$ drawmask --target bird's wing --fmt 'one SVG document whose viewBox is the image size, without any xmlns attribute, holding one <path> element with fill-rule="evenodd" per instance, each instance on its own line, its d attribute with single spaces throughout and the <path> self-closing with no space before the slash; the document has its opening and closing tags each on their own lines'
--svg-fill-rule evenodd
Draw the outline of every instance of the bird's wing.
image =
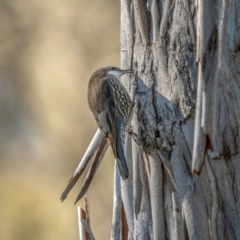
<svg viewBox="0 0 240 240">
<path fill-rule="evenodd" d="M 101 93 L 99 101 L 98 111 L 96 111 L 93 113 L 98 126 L 106 137 L 107 137 L 110 132 L 111 132 L 112 126 L 113 125 L 112 118 L 114 115 L 114 114 L 111 109 L 115 109 L 115 100 L 113 91 L 107 80 L 102 84 L 101 89 L 102 93 Z"/>
</svg>

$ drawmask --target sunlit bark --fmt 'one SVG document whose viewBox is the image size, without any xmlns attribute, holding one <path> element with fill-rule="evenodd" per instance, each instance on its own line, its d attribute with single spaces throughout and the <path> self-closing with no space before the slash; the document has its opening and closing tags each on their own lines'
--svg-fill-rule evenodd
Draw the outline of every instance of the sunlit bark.
<svg viewBox="0 0 240 240">
<path fill-rule="evenodd" d="M 125 148 L 132 174 L 128 180 L 121 182 L 121 193 L 129 230 L 129 239 L 240 239 L 240 168 L 239 127 L 240 91 L 240 2 L 236 0 L 193 1 L 185 0 L 178 1 L 170 0 L 122 0 L 121 11 L 121 56 L 123 69 L 133 68 L 136 74 L 129 79 L 126 75 L 122 80 L 135 102 L 134 114 L 132 122 L 132 131 L 137 134 L 138 143 L 128 134 Z"/>
</svg>

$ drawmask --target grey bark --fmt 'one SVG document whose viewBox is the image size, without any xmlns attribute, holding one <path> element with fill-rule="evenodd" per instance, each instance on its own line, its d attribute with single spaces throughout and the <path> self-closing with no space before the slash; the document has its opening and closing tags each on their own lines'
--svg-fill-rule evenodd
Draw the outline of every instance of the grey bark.
<svg viewBox="0 0 240 240">
<path fill-rule="evenodd" d="M 121 196 L 128 223 L 129 233 L 129 239 L 205 239 L 240 239 L 240 158 L 239 137 L 240 87 L 240 0 L 203 0 L 199 1 L 189 0 L 147 0 L 121 0 L 121 56 L 123 69 L 134 68 L 136 73 L 130 79 L 125 75 L 123 82 L 130 93 L 135 102 L 134 114 L 132 122 L 132 130 L 137 136 L 135 140 L 127 133 L 125 149 L 131 174 L 129 179 L 121 183 Z"/>
</svg>

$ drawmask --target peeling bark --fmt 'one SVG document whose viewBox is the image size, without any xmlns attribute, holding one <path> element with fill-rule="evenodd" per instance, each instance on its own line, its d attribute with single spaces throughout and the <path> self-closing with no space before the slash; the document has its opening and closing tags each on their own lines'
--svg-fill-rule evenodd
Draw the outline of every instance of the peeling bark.
<svg viewBox="0 0 240 240">
<path fill-rule="evenodd" d="M 129 79 L 123 76 L 123 83 L 129 91 L 135 103 L 132 125 L 132 130 L 136 134 L 138 143 L 127 134 L 125 149 L 131 174 L 130 178 L 121 184 L 122 188 L 121 195 L 129 229 L 128 239 L 240 239 L 240 163 L 239 128 L 240 92 L 240 2 L 236 0 L 225 0 L 203 1 L 185 0 L 178 1 L 170 0 L 122 0 L 121 15 L 121 56 L 123 69 L 134 68 L 135 74 Z M 199 174 L 195 175 L 192 171 Z"/>
<path fill-rule="evenodd" d="M 122 203 L 120 185 L 120 174 L 116 164 L 115 162 L 114 180 L 114 190 L 113 207 L 112 226 L 111 236 L 111 240 L 121 240 L 121 224 L 122 218 L 121 220 L 122 214 L 121 216 L 122 208 Z"/>
</svg>

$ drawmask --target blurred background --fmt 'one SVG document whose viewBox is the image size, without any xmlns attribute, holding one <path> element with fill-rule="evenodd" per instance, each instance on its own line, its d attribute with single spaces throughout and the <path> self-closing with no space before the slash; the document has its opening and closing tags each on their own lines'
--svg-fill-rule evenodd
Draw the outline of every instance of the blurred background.
<svg viewBox="0 0 240 240">
<path fill-rule="evenodd" d="M 63 203 L 59 199 L 61 193 L 66 186 L 67 181 L 74 171 L 97 128 L 93 117 L 88 108 L 86 92 L 88 81 L 92 72 L 97 68 L 108 65 L 120 66 L 120 42 L 119 38 L 120 12 L 120 1 L 104 0 L 94 0 L 90 1 L 78 0 L 53 0 L 49 1 L 31 0 L 0 0 L 0 185 L 0 240 L 27 240 L 78 239 L 77 209 L 73 204 L 84 179 L 81 179 Z M 112 153 L 109 149 L 89 190 L 91 214 L 91 225 L 96 239 L 110 239 L 113 192 L 113 169 L 114 163 Z M 84 206 L 84 200 L 78 204 Z"/>
</svg>

